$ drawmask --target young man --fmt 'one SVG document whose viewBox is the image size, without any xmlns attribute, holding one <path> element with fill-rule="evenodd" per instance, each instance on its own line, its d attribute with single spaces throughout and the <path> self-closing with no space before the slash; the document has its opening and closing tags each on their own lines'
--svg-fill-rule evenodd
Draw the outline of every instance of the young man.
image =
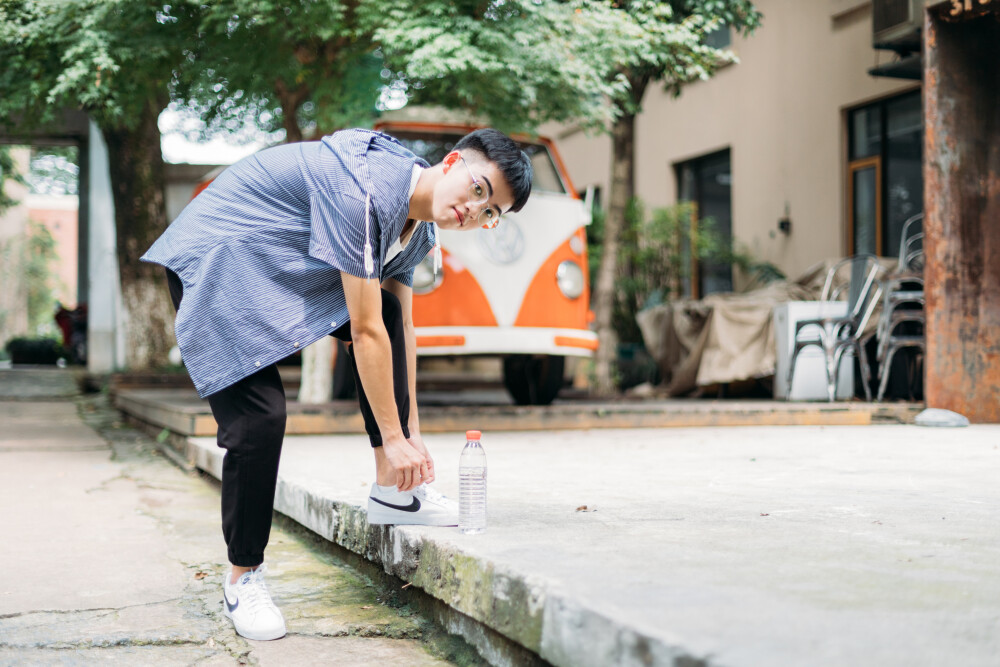
<svg viewBox="0 0 1000 667">
<path fill-rule="evenodd" d="M 175 331 L 182 356 L 200 396 L 207 397 L 218 425 L 218 445 L 226 449 L 222 480 L 222 524 L 232 570 L 224 579 L 224 610 L 240 635 L 252 639 L 277 639 L 285 634 L 284 619 L 267 592 L 262 567 L 268 537 L 286 416 L 285 398 L 276 362 L 328 334 L 348 341 L 364 420 L 374 452 L 376 476 L 369 501 L 369 523 L 457 525 L 457 507 L 427 485 L 434 480 L 434 463 L 420 433 L 415 397 L 415 339 L 412 321 L 412 275 L 415 266 L 438 244 L 438 229 L 470 229 L 495 226 L 504 212 L 521 210 L 531 192 L 531 162 L 512 140 L 495 130 L 483 129 L 463 137 L 438 165 L 431 167 L 388 135 L 364 130 L 345 130 L 315 142 L 282 145 L 261 151 L 231 166 L 189 205 L 141 259 L 164 266 L 177 315 Z"/>
</svg>

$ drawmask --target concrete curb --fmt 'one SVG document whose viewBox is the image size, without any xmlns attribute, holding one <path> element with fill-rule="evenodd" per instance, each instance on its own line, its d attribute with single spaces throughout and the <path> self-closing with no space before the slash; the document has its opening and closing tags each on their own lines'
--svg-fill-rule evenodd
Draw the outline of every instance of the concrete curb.
<svg viewBox="0 0 1000 667">
<path fill-rule="evenodd" d="M 461 432 L 472 421 L 483 431 L 688 427 L 808 425 L 869 425 L 879 423 L 911 423 L 924 406 L 910 403 L 816 402 L 682 400 L 682 399 L 639 401 L 578 402 L 541 406 L 483 405 L 421 406 L 421 428 L 424 433 Z M 199 401 L 193 391 L 153 389 L 123 389 L 114 395 L 115 406 L 138 419 L 184 436 L 215 436 L 217 426 L 206 402 Z M 290 401 L 288 407 L 286 434 L 291 435 L 320 435 L 364 432 L 364 425 L 356 401 L 339 401 L 327 404 L 303 405 Z"/>
<path fill-rule="evenodd" d="M 602 667 L 608 665 L 664 665 L 683 664 L 693 667 L 707 667 L 714 664 L 708 656 L 695 656 L 649 629 L 626 626 L 589 606 L 586 602 L 540 578 L 517 571 L 456 546 L 435 532 L 443 530 L 423 527 L 369 526 L 365 507 L 324 496 L 279 476 L 273 508 L 329 541 L 355 553 L 437 599 L 477 623 L 451 622 L 449 628 L 477 647 L 492 664 L 516 667 L 519 663 L 489 641 L 477 624 L 483 625 L 557 666 Z M 187 441 L 187 457 L 195 466 L 221 480 L 223 450 L 197 442 Z"/>
</svg>

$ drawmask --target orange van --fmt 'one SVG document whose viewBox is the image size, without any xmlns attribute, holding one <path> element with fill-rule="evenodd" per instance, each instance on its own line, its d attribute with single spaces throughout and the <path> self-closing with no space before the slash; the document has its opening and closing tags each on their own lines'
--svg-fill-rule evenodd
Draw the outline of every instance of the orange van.
<svg viewBox="0 0 1000 667">
<path fill-rule="evenodd" d="M 415 270 L 413 314 L 417 340 L 417 353 L 419 357 L 464 355 L 502 357 L 504 384 L 517 404 L 548 404 L 556 397 L 563 382 L 565 357 L 591 357 L 597 346 L 597 335 L 590 330 L 589 283 L 585 227 L 591 222 L 589 205 L 578 196 L 551 140 L 515 136 L 532 161 L 534 176 L 531 198 L 520 212 L 505 215 L 496 230 L 441 231 L 442 269 L 435 273 L 432 253 Z M 476 128 L 467 125 L 385 120 L 375 127 L 394 137 L 431 164 L 439 163 L 461 137 Z"/>
</svg>

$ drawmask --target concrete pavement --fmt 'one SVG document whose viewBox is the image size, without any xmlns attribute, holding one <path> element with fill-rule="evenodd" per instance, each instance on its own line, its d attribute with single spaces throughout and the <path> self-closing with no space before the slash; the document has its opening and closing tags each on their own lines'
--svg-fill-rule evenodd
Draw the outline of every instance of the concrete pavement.
<svg viewBox="0 0 1000 667">
<path fill-rule="evenodd" d="M 483 433 L 489 464 L 489 531 L 470 537 L 450 528 L 368 526 L 363 508 L 372 473 L 371 457 L 364 436 L 292 436 L 284 445 L 276 509 L 428 592 L 462 614 L 523 645 L 557 665 L 721 665 L 747 667 L 760 665 L 997 666 L 1000 652 L 1000 426 L 942 429 L 890 425 L 857 427 L 747 427 Z M 464 437 L 455 433 L 429 436 L 443 493 L 457 494 L 457 464 Z M 203 468 L 217 474 L 222 460 L 212 438 L 193 438 L 188 453 Z M 518 664 L 475 637 L 479 626 L 467 622 L 464 632 L 496 664 Z"/>
<path fill-rule="evenodd" d="M 0 379 L 0 457 L 0 665 L 46 664 L 267 665 L 447 665 L 449 655 L 471 665 L 478 660 L 468 647 L 459 645 L 407 608 L 397 609 L 383 603 L 384 593 L 314 540 L 276 524 L 268 551 L 269 583 L 273 596 L 286 615 L 289 636 L 277 642 L 249 642 L 237 636 L 221 613 L 220 582 L 227 565 L 220 527 L 218 485 L 212 480 L 184 473 L 161 456 L 153 441 L 123 424 L 102 395 L 77 396 L 71 372 L 2 371 Z"/>
<path fill-rule="evenodd" d="M 110 663 L 441 664 L 426 649 L 429 627 L 409 614 L 415 608 L 468 639 L 488 662 L 500 665 L 532 664 L 532 653 L 558 665 L 878 665 L 1000 665 L 1000 425 L 941 430 L 902 425 L 485 431 L 489 464 L 490 529 L 481 536 L 464 536 L 449 528 L 368 526 L 363 508 L 373 469 L 364 436 L 292 436 L 285 440 L 276 509 L 342 549 L 305 539 L 286 519 L 276 524 L 268 554 L 271 589 L 288 616 L 291 636 L 276 643 L 243 642 L 218 613 L 218 578 L 223 568 L 216 486 L 181 472 L 156 455 L 151 441 L 121 424 L 100 397 L 75 398 L 71 375 L 47 375 L 33 401 L 0 401 L 0 664 Z M 456 494 L 461 432 L 429 434 L 443 492 Z M 398 595 L 424 591 L 402 615 L 378 602 L 378 594 L 357 571 L 378 580 L 376 568 L 412 585 Z M 188 461 L 217 476 L 222 454 L 212 438 L 174 437 Z M 23 398 L 30 379 L 0 370 L 0 397 Z M 447 645 L 436 650 L 466 664 L 477 658 Z"/>
</svg>

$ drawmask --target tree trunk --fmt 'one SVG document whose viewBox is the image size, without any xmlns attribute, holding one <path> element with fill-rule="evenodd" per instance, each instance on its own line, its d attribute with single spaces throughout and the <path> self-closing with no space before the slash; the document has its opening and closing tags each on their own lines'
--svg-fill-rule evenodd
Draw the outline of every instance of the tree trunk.
<svg viewBox="0 0 1000 667">
<path fill-rule="evenodd" d="M 164 271 L 160 266 L 138 261 L 141 256 L 163 232 L 167 226 L 164 189 L 164 169 L 157 123 L 159 113 L 166 106 L 165 100 L 149 99 L 136 127 L 112 126 L 101 127 L 108 147 L 112 190 L 115 208 L 116 240 L 125 323 L 126 365 L 131 370 L 149 369 L 166 363 L 168 350 L 174 342 L 173 329 L 174 313 L 169 300 Z"/>
<path fill-rule="evenodd" d="M 336 360 L 335 351 L 335 339 L 330 336 L 325 336 L 302 350 L 302 375 L 297 399 L 299 403 L 308 404 L 317 404 L 326 403 L 332 400 L 333 388 L 333 364 Z"/>
<path fill-rule="evenodd" d="M 282 124 L 286 132 L 285 143 L 292 143 L 301 142 L 303 138 L 303 133 L 298 121 L 298 110 L 309 95 L 309 89 L 304 85 L 297 86 L 294 90 L 289 88 L 283 79 L 279 77 L 275 80 L 274 89 L 281 104 L 282 112 Z"/>
<path fill-rule="evenodd" d="M 634 195 L 634 153 L 635 113 L 625 113 L 615 121 L 611 132 L 613 146 L 610 200 L 605 226 L 601 261 L 595 287 L 595 319 L 599 342 L 595 363 L 595 393 L 605 396 L 616 392 L 612 373 L 613 363 L 617 356 L 617 336 L 612 325 L 612 320 L 621 232 L 624 228 L 626 208 Z"/>
</svg>

